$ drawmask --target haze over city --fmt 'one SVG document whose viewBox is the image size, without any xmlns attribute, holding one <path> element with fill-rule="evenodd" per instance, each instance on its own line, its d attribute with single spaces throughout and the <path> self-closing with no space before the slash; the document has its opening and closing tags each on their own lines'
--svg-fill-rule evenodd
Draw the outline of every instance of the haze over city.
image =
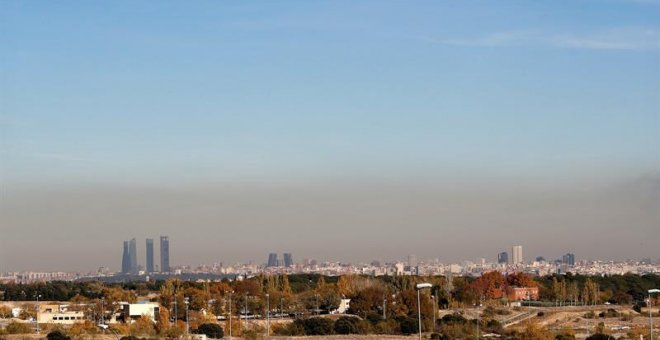
<svg viewBox="0 0 660 340">
<path fill-rule="evenodd" d="M 544 256 L 551 260 L 571 251 L 582 259 L 618 260 L 660 257 L 660 36 L 660 5 L 653 1 L 586 1 L 517 3 L 363 2 L 162 3 L 158 8 L 147 2 L 69 3 L 0 2 L 0 32 L 0 66 L 0 270 L 89 270 L 104 266 L 119 270 L 123 241 L 136 237 L 143 255 L 143 239 L 169 235 L 172 265 L 244 261 L 265 262 L 268 252 L 292 252 L 296 257 L 353 261 L 401 259 L 409 254 L 451 262 L 494 257 L 516 244 L 524 245 L 526 257 Z"/>
</svg>

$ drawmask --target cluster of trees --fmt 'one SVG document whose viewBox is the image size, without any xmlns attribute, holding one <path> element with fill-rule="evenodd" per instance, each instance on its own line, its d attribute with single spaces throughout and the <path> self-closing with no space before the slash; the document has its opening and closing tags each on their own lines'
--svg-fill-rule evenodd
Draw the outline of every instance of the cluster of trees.
<svg viewBox="0 0 660 340">
<path fill-rule="evenodd" d="M 260 275 L 243 281 L 194 282 L 172 279 L 154 282 L 135 282 L 120 284 L 105 284 L 98 282 L 57 282 L 26 284 L 0 284 L 0 297 L 4 300 L 33 300 L 37 294 L 44 300 L 71 301 L 71 308 L 85 311 L 91 325 L 87 331 L 84 325 L 77 326 L 80 332 L 92 332 L 94 323 L 102 317 L 109 317 L 120 301 L 134 302 L 138 296 L 150 296 L 163 307 L 155 325 L 145 319 L 134 324 L 116 326 L 116 332 L 126 335 L 162 335 L 173 336 L 184 333 L 186 317 L 192 329 L 198 329 L 203 323 L 216 323 L 216 316 L 227 315 L 232 311 L 235 335 L 245 331 L 237 319 L 237 314 L 265 315 L 268 304 L 271 314 L 287 314 L 298 319 L 289 326 L 275 329 L 283 334 L 311 334 L 328 331 L 341 334 L 364 333 L 383 333 L 398 334 L 415 333 L 417 326 L 417 310 L 420 309 L 424 329 L 436 328 L 444 333 L 469 332 L 474 326 L 471 322 L 459 319 L 442 320 L 439 324 L 432 318 L 434 307 L 443 309 L 473 306 L 479 302 L 494 306 L 498 305 L 511 287 L 538 287 L 541 299 L 557 305 L 568 304 L 588 304 L 605 302 L 626 304 L 643 301 L 649 288 L 660 286 L 660 275 L 623 275 L 591 277 L 571 274 L 535 277 L 522 273 L 503 275 L 498 272 L 490 272 L 478 277 L 458 277 L 451 279 L 441 276 L 390 276 L 374 277 L 359 275 L 329 277 L 316 274 L 288 275 Z M 337 309 L 342 298 L 351 299 L 349 313 L 359 317 L 355 319 L 341 319 L 331 323 L 313 317 Z M 422 290 L 419 308 L 415 286 L 419 282 L 430 282 L 433 288 Z M 5 315 L 10 311 L 2 309 L 0 314 Z M 230 323 L 226 321 L 223 328 L 227 329 Z"/>
</svg>

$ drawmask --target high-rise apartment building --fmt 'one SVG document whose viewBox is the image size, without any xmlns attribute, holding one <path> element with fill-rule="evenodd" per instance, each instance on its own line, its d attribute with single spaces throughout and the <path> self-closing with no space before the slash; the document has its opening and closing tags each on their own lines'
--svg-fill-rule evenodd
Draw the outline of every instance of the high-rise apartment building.
<svg viewBox="0 0 660 340">
<path fill-rule="evenodd" d="M 508 257 L 508 253 L 506 252 L 502 252 L 498 254 L 497 259 L 498 264 L 507 264 L 509 260 Z"/>
<path fill-rule="evenodd" d="M 512 247 L 512 264 L 516 265 L 518 264 L 522 264 L 523 262 L 523 251 L 522 246 L 518 245 Z"/>
<path fill-rule="evenodd" d="M 570 266 L 574 266 L 575 264 L 575 255 L 572 253 L 568 253 L 562 256 L 562 263 Z"/>
<path fill-rule="evenodd" d="M 133 273 L 137 273 L 138 271 L 137 250 L 136 239 L 134 238 L 130 240 L 129 247 L 130 267 L 130 271 Z"/>
<path fill-rule="evenodd" d="M 292 254 L 290 253 L 285 253 L 283 254 L 284 266 L 287 267 L 293 267 L 294 263 L 293 262 Z"/>
<path fill-rule="evenodd" d="M 153 243 L 153 239 L 147 238 L 146 241 L 146 270 L 149 274 L 154 272 L 154 256 Z"/>
<path fill-rule="evenodd" d="M 130 271 L 130 259 L 129 246 L 129 242 L 124 240 L 123 245 L 122 264 L 122 268 L 121 272 L 125 274 L 129 273 Z"/>
<path fill-rule="evenodd" d="M 161 236 L 160 239 L 160 271 L 163 272 L 170 272 L 170 257 L 169 240 L 168 236 Z"/>
<path fill-rule="evenodd" d="M 276 253 L 270 253 L 268 257 L 267 267 L 276 267 L 279 265 L 279 261 Z"/>
</svg>

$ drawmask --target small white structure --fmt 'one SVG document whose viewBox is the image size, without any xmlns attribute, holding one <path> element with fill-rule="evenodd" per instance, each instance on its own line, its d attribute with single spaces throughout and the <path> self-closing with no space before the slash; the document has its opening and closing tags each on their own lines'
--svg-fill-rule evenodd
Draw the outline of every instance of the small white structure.
<svg viewBox="0 0 660 340">
<path fill-rule="evenodd" d="M 23 310 L 24 309 L 19 307 L 15 307 L 11 309 L 12 313 L 12 317 L 17 318 L 19 317 Z"/>
<path fill-rule="evenodd" d="M 138 319 L 144 315 L 150 318 L 152 322 L 155 322 L 159 314 L 160 310 L 159 304 L 153 303 L 139 303 L 137 304 L 124 304 L 122 307 L 122 315 L 125 322 L 131 322 Z"/>
<path fill-rule="evenodd" d="M 331 314 L 345 314 L 346 312 L 350 307 L 350 299 L 341 299 L 338 308 L 332 311 L 331 310 Z"/>
</svg>

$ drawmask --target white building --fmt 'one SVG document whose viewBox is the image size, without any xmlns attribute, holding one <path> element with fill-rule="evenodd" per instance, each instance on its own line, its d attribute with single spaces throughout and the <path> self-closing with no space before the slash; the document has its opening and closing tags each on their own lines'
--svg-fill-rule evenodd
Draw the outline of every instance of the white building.
<svg viewBox="0 0 660 340">
<path fill-rule="evenodd" d="M 150 318 L 152 322 L 156 322 L 158 316 L 160 311 L 160 307 L 159 304 L 153 303 L 147 303 L 129 304 L 127 303 L 122 305 L 122 315 L 125 322 L 131 322 L 138 319 L 144 315 Z"/>
<path fill-rule="evenodd" d="M 512 264 L 515 265 L 519 264 L 523 264 L 523 255 L 522 250 L 523 252 L 522 246 L 518 245 L 512 247 Z"/>
<path fill-rule="evenodd" d="M 39 306 L 39 311 L 37 315 L 37 319 L 40 324 L 46 324 L 50 323 L 55 324 L 65 324 L 69 325 L 73 324 L 77 322 L 83 322 L 85 319 L 84 313 L 81 311 L 68 311 L 68 305 L 64 304 L 61 305 L 57 304 L 44 304 Z"/>
</svg>

